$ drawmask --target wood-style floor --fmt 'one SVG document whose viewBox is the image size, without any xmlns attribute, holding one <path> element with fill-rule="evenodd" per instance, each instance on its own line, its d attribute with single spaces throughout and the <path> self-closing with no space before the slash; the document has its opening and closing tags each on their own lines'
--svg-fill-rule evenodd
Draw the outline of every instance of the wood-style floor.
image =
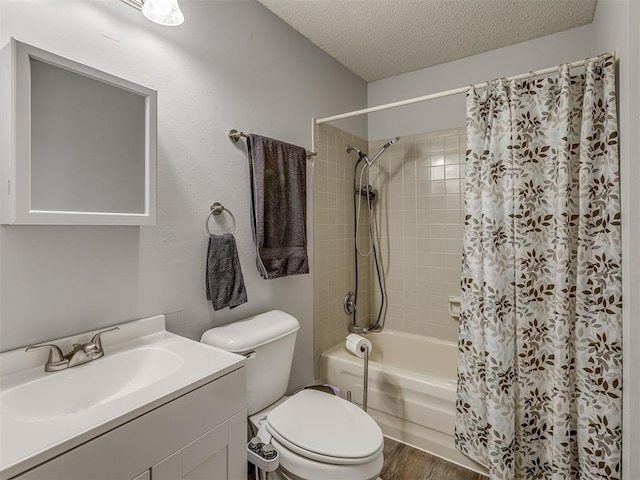
<svg viewBox="0 0 640 480">
<path fill-rule="evenodd" d="M 448 462 L 440 458 L 385 437 L 384 442 L 384 463 L 380 478 L 384 480 L 486 480 L 487 477 L 467 469 Z M 254 480 L 253 469 L 251 467 L 248 480 Z"/>
<path fill-rule="evenodd" d="M 380 476 L 382 480 L 486 480 L 487 477 L 449 462 L 420 450 L 385 437 L 384 442 L 384 465 Z"/>
</svg>

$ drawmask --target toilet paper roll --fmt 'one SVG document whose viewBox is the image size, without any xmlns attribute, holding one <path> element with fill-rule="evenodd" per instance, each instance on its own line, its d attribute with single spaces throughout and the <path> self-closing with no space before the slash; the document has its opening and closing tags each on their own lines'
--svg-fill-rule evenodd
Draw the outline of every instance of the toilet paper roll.
<svg viewBox="0 0 640 480">
<path fill-rule="evenodd" d="M 353 354 L 360 358 L 364 358 L 365 353 L 364 346 L 367 345 L 370 354 L 372 350 L 372 345 L 370 341 L 363 337 L 357 334 L 349 334 L 346 339 L 346 349 Z"/>
</svg>

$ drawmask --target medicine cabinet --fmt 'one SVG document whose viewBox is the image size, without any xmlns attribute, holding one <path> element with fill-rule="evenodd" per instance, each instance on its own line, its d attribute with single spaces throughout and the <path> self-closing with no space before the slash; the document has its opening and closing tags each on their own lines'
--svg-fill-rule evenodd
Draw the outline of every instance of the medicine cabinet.
<svg viewBox="0 0 640 480">
<path fill-rule="evenodd" d="M 155 225 L 156 180 L 157 94 L 154 90 L 16 40 L 12 39 L 1 51 L 0 107 L 2 224 L 46 225 Z"/>
</svg>

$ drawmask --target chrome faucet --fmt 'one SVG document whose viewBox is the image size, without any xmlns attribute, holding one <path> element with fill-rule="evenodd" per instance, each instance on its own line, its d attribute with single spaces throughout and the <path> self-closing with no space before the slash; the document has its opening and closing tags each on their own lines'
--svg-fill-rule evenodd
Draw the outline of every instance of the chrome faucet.
<svg viewBox="0 0 640 480">
<path fill-rule="evenodd" d="M 82 344 L 75 343 L 72 350 L 65 355 L 57 345 L 53 344 L 32 345 L 26 348 L 24 352 L 29 352 L 45 348 L 49 348 L 49 356 L 44 368 L 45 372 L 53 372 L 69 368 L 86 363 L 104 356 L 104 350 L 102 346 L 101 337 L 104 333 L 119 331 L 119 327 L 115 327 L 96 333 L 93 337 L 90 342 Z"/>
</svg>

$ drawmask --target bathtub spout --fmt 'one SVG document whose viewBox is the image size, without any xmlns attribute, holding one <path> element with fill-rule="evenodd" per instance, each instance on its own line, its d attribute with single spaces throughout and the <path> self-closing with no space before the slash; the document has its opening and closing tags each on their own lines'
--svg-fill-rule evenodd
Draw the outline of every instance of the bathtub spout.
<svg viewBox="0 0 640 480">
<path fill-rule="evenodd" d="M 362 334 L 366 334 L 370 331 L 368 328 L 359 326 L 353 323 L 350 323 L 348 328 L 350 333 Z"/>
<path fill-rule="evenodd" d="M 377 333 L 383 331 L 383 327 L 377 323 L 369 327 L 362 327 L 353 323 L 350 323 L 348 328 L 350 333 L 362 334 Z"/>
</svg>

